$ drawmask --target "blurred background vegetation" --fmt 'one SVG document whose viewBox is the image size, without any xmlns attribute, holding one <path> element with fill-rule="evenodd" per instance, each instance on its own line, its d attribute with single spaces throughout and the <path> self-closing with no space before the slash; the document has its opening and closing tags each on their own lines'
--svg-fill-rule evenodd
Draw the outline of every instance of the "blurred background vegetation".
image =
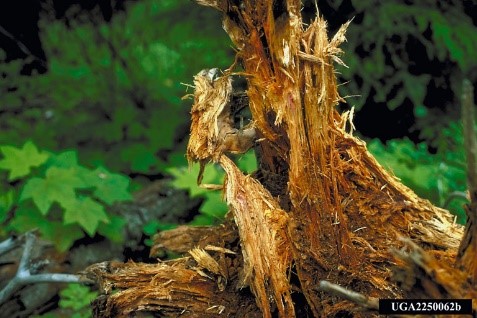
<svg viewBox="0 0 477 318">
<path fill-rule="evenodd" d="M 219 222 L 226 210 L 218 192 L 205 191 L 196 186 L 196 166 L 189 172 L 184 155 L 188 135 L 190 100 L 181 98 L 191 92 L 192 77 L 202 69 L 216 67 L 225 69 L 234 62 L 234 49 L 221 27 L 220 14 L 186 0 L 97 0 L 79 1 L 41 0 L 26 8 L 23 4 L 0 3 L 0 218 L 0 238 L 37 228 L 43 237 L 54 242 L 59 250 L 66 251 L 84 237 L 103 236 L 121 245 L 120 230 L 126 222 L 122 217 L 110 214 L 108 208 L 116 202 L 132 200 L 132 193 L 157 180 L 168 180 L 171 187 L 187 190 L 192 198 L 200 198 L 201 205 L 186 219 L 193 224 L 211 224 Z M 340 91 L 348 103 L 339 106 L 342 110 L 355 107 L 357 132 L 378 160 L 421 196 L 452 211 L 461 223 L 465 220 L 463 208 L 466 186 L 462 131 L 460 121 L 460 87 L 464 77 L 477 81 L 477 2 L 470 0 L 431 1 L 319 0 L 318 6 L 332 34 L 347 20 L 354 18 L 348 30 L 343 59 L 349 68 L 339 67 Z M 143 230 L 146 237 L 161 229 L 177 225 L 173 222 L 166 224 L 155 221 L 144 225 Z M 251 153 L 237 159 L 243 170 L 254 171 L 255 159 Z M 220 183 L 222 176 L 221 171 L 209 166 L 204 183 Z M 305 1 L 303 13 L 307 20 L 315 15 L 314 1 Z M 82 291 L 70 286 L 63 294 L 62 300 Z M 74 310 L 82 318 L 81 307 Z M 64 300 L 59 306 L 69 307 Z"/>
</svg>

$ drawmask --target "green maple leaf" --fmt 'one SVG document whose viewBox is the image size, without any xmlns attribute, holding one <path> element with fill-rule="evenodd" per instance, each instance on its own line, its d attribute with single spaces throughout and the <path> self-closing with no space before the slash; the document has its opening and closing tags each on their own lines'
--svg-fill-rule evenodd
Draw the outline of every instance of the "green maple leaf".
<svg viewBox="0 0 477 318">
<path fill-rule="evenodd" d="M 206 199 L 200 209 L 201 213 L 218 219 L 223 217 L 227 211 L 227 206 L 222 199 L 222 195 L 220 191 L 213 191 L 202 188 L 197 185 L 197 177 L 200 168 L 199 164 L 194 164 L 189 169 L 185 167 L 172 167 L 166 170 L 176 178 L 171 182 L 174 187 L 189 190 L 191 197 L 201 196 L 205 196 Z M 223 171 L 220 171 L 218 167 L 212 165 L 208 165 L 205 167 L 202 184 L 214 184 L 218 185 L 223 183 Z"/>
<path fill-rule="evenodd" d="M 0 162 L 0 169 L 9 170 L 9 180 L 11 181 L 29 174 L 32 167 L 36 167 L 41 165 L 48 159 L 49 155 L 44 152 L 39 152 L 35 145 L 31 141 L 27 141 L 22 148 L 18 148 L 10 146 L 1 146 L 0 151 L 3 153 L 4 157 Z"/>
<path fill-rule="evenodd" d="M 9 227 L 19 233 L 28 231 L 36 227 L 38 227 L 41 232 L 46 225 L 45 219 L 31 203 L 30 201 L 25 203 L 21 202 L 15 211 L 14 217 L 13 218 L 9 225 Z"/>
<path fill-rule="evenodd" d="M 96 188 L 94 192 L 94 196 L 104 202 L 110 205 L 117 201 L 124 201 L 131 200 L 132 196 L 129 190 L 129 179 L 126 177 L 119 174 L 111 173 L 104 168 L 100 167 L 95 170 L 93 174 L 93 178 L 96 178 L 95 184 Z"/>
<path fill-rule="evenodd" d="M 69 169 L 69 173 L 74 177 L 74 184 L 81 188 L 92 188 L 96 186 L 97 180 L 95 176 L 93 171 L 78 164 L 78 159 L 77 152 L 73 150 L 69 150 L 71 151 L 66 151 L 51 157 L 46 164 L 47 167 L 53 167 L 60 168 Z"/>
<path fill-rule="evenodd" d="M 223 218 L 226 213 L 228 209 L 226 204 L 222 198 L 222 194 L 216 190 L 215 192 L 209 191 L 206 195 L 206 199 L 200 208 L 200 211 L 204 214 L 219 219 Z"/>
<path fill-rule="evenodd" d="M 209 226 L 215 224 L 217 224 L 218 219 L 216 217 L 209 215 L 201 214 L 197 214 L 192 221 L 188 223 L 189 225 L 198 226 Z"/>
<path fill-rule="evenodd" d="M 75 311 L 79 311 L 82 309 L 89 308 L 91 302 L 97 297 L 98 293 L 94 291 L 91 291 L 90 287 L 84 286 L 77 284 L 69 284 L 67 288 L 63 289 L 60 293 L 61 298 L 59 304 L 61 308 L 70 308 Z"/>
<path fill-rule="evenodd" d="M 48 160 L 47 165 L 47 166 L 51 167 L 53 166 L 61 168 L 65 168 L 78 167 L 78 159 L 77 152 L 74 150 L 68 150 L 53 156 Z"/>
<path fill-rule="evenodd" d="M 74 168 L 64 169 L 66 168 L 51 167 L 46 172 L 45 178 L 32 178 L 26 183 L 20 196 L 20 201 L 31 198 L 43 215 L 46 215 L 53 202 L 58 202 L 63 207 L 70 205 L 76 201 L 76 196 L 75 189 L 89 187 L 82 179 L 78 177 Z"/>
<path fill-rule="evenodd" d="M 98 227 L 97 232 L 102 235 L 116 243 L 122 243 L 124 240 L 124 235 L 123 231 L 124 229 L 124 225 L 128 222 L 124 218 L 117 216 L 110 216 L 110 223 L 100 223 Z"/>
<path fill-rule="evenodd" d="M 77 224 L 65 224 L 61 222 L 50 221 L 46 222 L 43 219 L 43 223 L 50 223 L 48 227 L 48 231 L 44 230 L 42 234 L 45 239 L 52 241 L 57 249 L 61 252 L 68 251 L 75 241 L 84 237 L 84 233 L 81 229 Z"/>
<path fill-rule="evenodd" d="M 256 170 L 257 170 L 257 162 L 255 154 L 250 151 L 238 157 L 237 164 L 240 169 L 246 173 L 251 173 Z"/>
<path fill-rule="evenodd" d="M 166 169 L 174 178 L 172 182 L 171 182 L 174 187 L 181 189 L 185 189 L 190 191 L 190 195 L 193 197 L 207 193 L 209 190 L 202 188 L 197 185 L 197 177 L 199 174 L 200 166 L 197 162 L 190 167 L 173 167 Z M 217 168 L 212 165 L 206 165 L 203 175 L 202 184 L 221 184 L 223 177 L 223 171 L 219 171 Z"/>
<path fill-rule="evenodd" d="M 31 202 L 25 203 L 21 202 L 15 212 L 14 218 L 10 224 L 9 227 L 18 233 L 22 233 L 34 229 L 38 229 L 44 239 L 52 241 L 59 251 L 65 251 L 69 249 L 77 239 L 83 238 L 84 233 L 77 224 L 66 225 L 59 221 L 54 221 L 46 219 L 33 205 Z"/>
<path fill-rule="evenodd" d="M 80 225 L 90 236 L 94 235 L 101 221 L 102 222 L 107 223 L 110 221 L 104 209 L 104 206 L 99 203 L 88 197 L 78 197 L 77 199 L 69 203 L 65 206 L 65 210 L 63 218 L 65 224 L 71 224 L 76 223 Z"/>
</svg>

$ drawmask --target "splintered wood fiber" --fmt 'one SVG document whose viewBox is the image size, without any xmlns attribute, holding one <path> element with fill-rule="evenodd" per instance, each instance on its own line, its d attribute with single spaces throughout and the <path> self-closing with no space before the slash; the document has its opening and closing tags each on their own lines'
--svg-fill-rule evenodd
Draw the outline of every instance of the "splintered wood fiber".
<svg viewBox="0 0 477 318">
<path fill-rule="evenodd" d="M 200 4 L 215 8 L 223 13 L 223 25 L 235 46 L 237 63 L 244 69 L 239 72 L 247 79 L 247 92 L 252 121 L 244 130 L 234 127 L 231 103 L 233 66 L 222 73 L 215 69 L 202 71 L 194 77 L 195 90 L 187 157 L 190 162 L 197 161 L 201 164 L 200 181 L 205 163 L 220 164 L 226 174 L 223 191 L 240 240 L 239 257 L 233 256 L 235 262 L 241 262 L 234 276 L 224 264 L 225 253 L 214 254 L 203 246 L 190 251 L 193 258 L 155 266 L 130 264 L 123 269 L 99 276 L 103 277 L 103 289 L 113 286 L 120 291 L 109 295 L 105 308 L 111 313 L 128 314 L 139 308 L 173 313 L 180 309 L 205 314 L 209 307 L 231 315 L 233 311 L 225 299 L 234 293 L 237 299 L 244 299 L 237 290 L 250 290 L 263 317 L 295 317 L 300 313 L 315 317 L 330 317 L 342 312 L 357 317 L 370 317 L 369 313 L 357 311 L 356 305 L 318 290 L 319 281 L 326 280 L 369 296 L 380 298 L 401 297 L 406 292 L 392 280 L 392 268 L 406 262 L 390 253 L 405 246 L 400 237 L 409 237 L 425 251 L 442 260 L 453 260 L 463 229 L 454 223 L 450 214 L 422 199 L 379 165 L 367 150 L 364 142 L 353 136 L 352 110 L 339 115 L 335 107 L 342 100 L 338 93 L 334 64 L 342 64 L 340 45 L 344 42 L 347 23 L 329 40 L 325 21 L 318 16 L 308 24 L 302 23 L 299 0 L 263 1 L 196 0 Z M 257 154 L 260 174 L 245 175 L 228 155 L 246 152 L 252 145 Z M 208 241 L 212 245 L 223 248 L 223 244 Z M 431 266 L 437 266 L 437 262 L 428 261 Z M 417 273 L 411 270 L 403 273 Z"/>
<path fill-rule="evenodd" d="M 304 294 L 312 309 L 318 316 L 323 305 L 314 288 L 321 279 L 331 277 L 346 286 L 353 280 L 353 287 L 384 297 L 397 296 L 401 293 L 390 280 L 389 247 L 402 245 L 396 238 L 400 235 L 411 236 L 434 247 L 443 236 L 443 228 L 452 229 L 451 237 L 457 237 L 460 231 L 447 212 L 434 207 L 427 201 L 421 199 L 381 167 L 367 151 L 364 142 L 354 137 L 346 127 L 352 125 L 350 113 L 339 115 L 335 108 L 341 100 L 337 88 L 334 63 L 342 64 L 340 44 L 345 41 L 346 23 L 329 41 L 325 21 L 318 17 L 308 25 L 301 24 L 300 1 L 284 1 L 285 12 L 275 12 L 271 2 L 259 2 L 243 1 L 240 8 L 217 3 L 221 11 L 236 10 L 238 15 L 224 14 L 224 26 L 237 48 L 237 55 L 247 75 L 250 107 L 255 127 L 264 140 L 262 144 L 262 162 L 274 162 L 273 157 L 286 161 L 288 179 L 284 186 L 292 204 L 289 208 L 288 238 L 283 240 L 293 254 L 293 262 Z M 256 260 L 261 260 L 260 252 L 248 247 L 250 231 L 257 232 L 257 218 L 241 215 L 242 209 L 236 210 L 247 198 L 243 196 L 227 196 L 238 225 L 243 245 L 245 262 L 252 254 Z M 255 285 L 255 291 L 262 310 L 266 307 L 263 292 Z M 236 182 L 228 170 L 228 183 Z M 267 212 L 251 208 L 254 213 L 264 214 Z M 259 278 L 258 284 L 267 284 Z"/>
</svg>

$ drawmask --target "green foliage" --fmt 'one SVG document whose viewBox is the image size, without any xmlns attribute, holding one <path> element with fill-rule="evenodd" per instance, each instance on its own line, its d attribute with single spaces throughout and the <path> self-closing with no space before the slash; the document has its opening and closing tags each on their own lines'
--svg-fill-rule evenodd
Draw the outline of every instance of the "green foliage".
<svg viewBox="0 0 477 318">
<path fill-rule="evenodd" d="M 416 106 L 422 104 L 431 76 L 427 73 L 416 74 L 409 71 L 422 61 L 416 54 L 421 46 L 430 61 L 446 62 L 450 59 L 458 67 L 453 70 L 451 75 L 455 80 L 459 75 L 459 70 L 465 71 L 476 65 L 473 52 L 477 51 L 477 35 L 471 17 L 466 15 L 461 1 L 452 1 L 446 4 L 428 0 L 415 2 L 410 5 L 397 0 L 382 2 L 375 0 L 366 1 L 352 1 L 355 16 L 361 16 L 353 22 L 348 31 L 347 36 L 348 42 L 344 48 L 347 53 L 344 59 L 350 68 L 342 68 L 343 77 L 351 81 L 348 85 L 343 87 L 344 91 L 355 94 L 360 91 L 363 97 L 359 100 L 352 100 L 360 107 L 366 100 L 372 88 L 377 92 L 373 99 L 378 102 L 386 101 L 391 109 L 399 106 L 405 97 L 409 97 Z M 330 6 L 338 9 L 342 1 L 333 2 L 329 1 Z M 354 80 L 355 76 L 365 79 L 361 86 Z M 397 87 L 401 88 L 396 93 L 391 91 Z M 362 52 L 366 52 L 367 56 L 359 56 Z M 438 74 L 439 77 L 445 74 Z"/>
<path fill-rule="evenodd" d="M 8 213 L 12 208 L 15 202 L 15 190 L 13 189 L 9 189 L 4 193 L 0 195 L 0 224 L 4 222 L 5 222 L 6 219 L 8 215 Z M 1 235 L 1 230 L 0 233 Z"/>
<path fill-rule="evenodd" d="M 67 250 L 74 241 L 84 236 L 84 230 L 90 237 L 98 232 L 114 241 L 120 241 L 119 230 L 124 224 L 124 220 L 108 215 L 106 208 L 115 202 L 133 199 L 128 189 L 130 180 L 124 176 L 112 173 L 102 167 L 92 170 L 78 164 L 76 151 L 68 151 L 57 154 L 38 151 L 36 146 L 29 140 L 21 149 L 10 146 L 1 146 L 3 158 L 0 162 L 9 164 L 0 165 L 0 169 L 9 171 L 9 179 L 23 177 L 15 188 L 5 182 L 7 189 L 0 198 L 0 221 L 5 222 L 9 214 L 13 214 L 8 222 L 8 228 L 21 233 L 32 229 L 37 228 L 44 237 L 54 242 L 59 250 Z M 35 171 L 30 171 L 30 167 L 37 167 Z M 33 162 L 29 162 L 30 155 Z"/>
<path fill-rule="evenodd" d="M 25 176 L 29 174 L 32 167 L 36 167 L 44 163 L 48 158 L 47 154 L 38 152 L 36 146 L 30 141 L 24 144 L 23 149 L 18 149 L 14 147 L 10 146 L 4 146 L 0 147 L 0 150 L 5 157 L 0 161 L 0 169 L 9 170 L 9 180 L 12 181 L 20 177 Z"/>
<path fill-rule="evenodd" d="M 194 164 L 189 168 L 186 166 L 169 168 L 168 171 L 174 178 L 171 184 L 176 188 L 189 190 L 190 194 L 192 198 L 199 196 L 206 198 L 200 209 L 201 215 L 193 224 L 200 225 L 215 223 L 223 217 L 227 211 L 227 206 L 223 201 L 221 191 L 215 190 L 208 190 L 198 186 L 196 181 L 199 173 L 199 164 Z M 205 169 L 202 184 L 222 184 L 223 180 L 223 171 L 219 171 L 219 167 L 212 165 L 207 165 Z"/>
<path fill-rule="evenodd" d="M 126 224 L 126 220 L 121 217 L 113 215 L 109 215 L 109 223 L 105 223 L 103 222 L 99 223 L 97 230 L 98 234 L 99 234 L 109 239 L 114 242 L 118 243 L 122 243 L 124 239 L 123 234 L 123 228 Z"/>
<path fill-rule="evenodd" d="M 76 318 L 87 318 L 92 317 L 90 303 L 98 296 L 98 292 L 91 291 L 89 287 L 76 284 L 69 284 L 68 287 L 60 291 L 60 298 L 59 304 L 60 308 L 64 309 L 68 309 L 72 311 L 72 315 L 69 317 Z"/>
<path fill-rule="evenodd" d="M 460 126 L 454 123 L 444 133 L 448 135 L 446 147 L 443 145 L 438 153 L 433 155 L 428 152 L 426 144 L 422 143 L 416 145 L 407 139 L 392 140 L 383 145 L 379 140 L 373 140 L 368 143 L 368 149 L 380 163 L 393 173 L 400 178 L 402 182 L 411 188 L 420 196 L 428 199 L 436 205 L 442 206 L 451 198 L 453 191 L 466 192 L 466 169 L 462 138 L 462 131 Z M 460 223 L 464 223 L 466 218 L 463 205 L 466 201 L 461 200 L 452 200 L 450 205 L 446 207 L 457 216 Z"/>
<path fill-rule="evenodd" d="M 165 223 L 157 221 L 153 221 L 149 222 L 143 226 L 143 233 L 149 237 L 151 237 L 156 234 L 160 231 L 164 231 L 173 229 L 177 227 L 177 224 Z M 149 238 L 145 240 L 145 245 L 148 246 L 152 246 L 153 244 L 153 240 Z M 212 222 L 205 223 L 201 225 L 208 225 L 212 223 Z"/>
<path fill-rule="evenodd" d="M 101 200 L 110 205 L 117 201 L 121 201 L 133 199 L 129 191 L 128 192 L 129 183 L 129 179 L 119 174 L 115 174 L 111 173 L 103 167 L 99 167 L 91 174 L 89 174 L 90 180 L 90 185 L 95 185 L 94 195 L 97 199 Z"/>
<path fill-rule="evenodd" d="M 81 161 L 91 165 L 104 165 L 114 170 L 129 173 L 156 174 L 160 167 L 168 162 L 168 154 L 172 151 L 184 151 L 184 145 L 175 143 L 187 135 L 187 129 L 177 129 L 186 125 L 190 106 L 180 98 L 186 93 L 186 87 L 180 83 L 190 83 L 194 74 L 206 67 L 227 67 L 233 59 L 226 34 L 220 27 L 220 15 L 212 10 L 205 10 L 187 0 L 169 1 L 144 0 L 139 2 L 130 2 L 124 12 L 116 12 L 109 23 L 103 21 L 100 11 L 84 12 L 74 5 L 68 12 L 65 20 L 55 20 L 55 12 L 49 9 L 43 13 L 39 23 L 41 40 L 48 62 L 48 71 L 44 74 L 34 74 L 29 77 L 19 75 L 23 65 L 19 60 L 0 64 L 0 72 L 6 77 L 0 84 L 0 101 L 2 111 L 0 144 L 20 145 L 25 139 L 30 138 L 40 147 L 55 150 L 80 148 Z M 12 171 L 14 177 L 26 170 Z"/>
<path fill-rule="evenodd" d="M 28 180 L 23 189 L 20 196 L 20 201 L 31 198 L 38 208 L 42 215 L 46 215 L 52 204 L 55 202 L 59 203 L 64 208 L 73 205 L 77 199 L 75 191 L 77 188 L 81 188 L 87 185 L 81 183 L 81 179 L 77 177 L 74 170 L 70 169 L 52 167 L 46 170 L 44 179 L 35 177 Z"/>
<path fill-rule="evenodd" d="M 156 221 L 154 221 L 147 223 L 143 228 L 143 233 L 149 236 L 151 236 L 155 234 L 159 231 L 163 231 L 173 229 L 177 227 L 177 225 L 176 224 L 172 224 L 164 223 Z"/>
<path fill-rule="evenodd" d="M 216 190 L 210 190 L 197 185 L 197 177 L 199 173 L 200 166 L 196 163 L 190 167 L 184 166 L 173 166 L 166 169 L 174 178 L 171 183 L 174 187 L 188 190 L 192 197 L 203 197 L 204 201 L 200 209 L 201 214 L 196 217 L 192 222 L 193 225 L 205 225 L 215 223 L 223 218 L 228 209 L 222 197 L 222 191 Z M 223 184 L 224 172 L 219 166 L 210 164 L 206 165 L 202 181 L 202 185 L 219 185 Z M 246 173 L 250 173 L 257 169 L 257 165 L 256 158 L 253 152 L 248 152 L 236 159 L 239 168 Z"/>
<path fill-rule="evenodd" d="M 30 63 L 30 59 L 9 61 L 0 49 L 0 71 L 4 80 L 0 81 L 1 129 L 0 141 L 1 149 L 0 166 L 6 177 L 0 176 L 0 235 L 7 235 L 11 231 L 19 233 L 37 228 L 43 239 L 51 240 L 60 251 L 67 251 L 77 239 L 98 234 L 116 242 L 121 242 L 124 219 L 110 214 L 107 209 L 113 202 L 131 199 L 130 188 L 140 187 L 139 182 L 166 173 L 167 168 L 177 165 L 184 165 L 185 139 L 188 133 L 190 103 L 182 100 L 187 88 L 183 83 L 191 83 L 194 74 L 207 67 L 227 68 L 233 62 L 233 52 L 226 34 L 220 27 L 220 13 L 204 9 L 187 0 L 146 0 L 128 3 L 124 12 L 115 12 L 111 20 L 105 23 L 99 11 L 84 12 L 77 5 L 70 8 L 65 19 L 58 20 L 52 8 L 46 6 L 39 22 L 41 42 L 46 55 L 46 72 L 42 74 L 21 75 L 24 65 Z M 209 224 L 215 222 L 226 212 L 218 192 L 200 194 L 206 196 L 204 213 L 196 219 L 196 223 Z M 144 227 L 144 232 L 149 235 L 175 225 L 153 222 Z M 119 171 L 131 175 L 139 175 L 138 182 L 130 186 L 128 177 L 108 171 Z M 51 149 L 54 153 L 38 152 L 36 145 L 43 149 Z M 81 163 L 97 169 L 90 169 L 77 163 L 79 154 Z M 76 149 L 72 151 L 58 153 L 62 149 Z M 22 147 L 24 140 L 32 140 Z"/>
</svg>

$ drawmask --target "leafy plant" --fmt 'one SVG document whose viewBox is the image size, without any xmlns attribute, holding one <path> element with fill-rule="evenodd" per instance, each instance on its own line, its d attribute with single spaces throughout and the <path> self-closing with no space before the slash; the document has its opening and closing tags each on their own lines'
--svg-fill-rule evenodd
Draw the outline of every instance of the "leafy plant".
<svg viewBox="0 0 477 318">
<path fill-rule="evenodd" d="M 0 162 L 0 169 L 8 171 L 8 182 L 4 186 L 4 193 L 0 198 L 0 220 L 7 223 L 6 230 L 13 230 L 20 233 L 36 228 L 40 231 L 44 238 L 51 240 L 59 250 L 67 250 L 74 242 L 86 234 L 92 236 L 98 233 L 103 235 L 114 241 L 120 241 L 119 229 L 124 225 L 124 220 L 108 214 L 107 207 L 118 201 L 130 200 L 132 197 L 129 191 L 129 179 L 124 176 L 112 173 L 102 167 L 92 170 L 78 164 L 76 151 L 67 151 L 57 154 L 41 151 L 29 140 L 20 148 L 9 146 L 0 146 L 0 152 L 4 155 Z"/>
<path fill-rule="evenodd" d="M 445 134 L 448 134 L 448 142 L 446 147 L 440 146 L 441 151 L 436 154 L 430 154 L 425 143 L 421 143 L 416 145 L 408 139 L 394 140 L 388 141 L 386 145 L 382 144 L 379 140 L 375 139 L 368 143 L 368 149 L 380 163 L 401 179 L 402 182 L 411 188 L 420 196 L 428 199 L 437 205 L 442 206 L 448 204 L 447 208 L 457 216 L 460 223 L 464 223 L 466 218 L 463 206 L 465 202 L 462 198 L 455 200 L 450 200 L 455 191 L 465 194 L 466 188 L 466 170 L 462 139 L 462 132 L 460 127 L 454 123 L 446 130 Z"/>
<path fill-rule="evenodd" d="M 212 224 L 222 219 L 228 209 L 222 197 L 222 192 L 217 190 L 210 190 L 197 185 L 197 177 L 199 173 L 199 164 L 194 164 L 190 167 L 184 166 L 177 167 L 173 166 L 166 170 L 174 177 L 171 183 L 174 187 L 188 190 L 192 197 L 203 197 L 204 201 L 200 209 L 201 214 L 196 217 L 192 223 L 196 225 L 203 225 Z M 218 185 L 223 184 L 224 174 L 223 170 L 217 165 L 210 164 L 206 166 L 203 177 L 202 184 L 211 184 Z M 246 173 L 251 173 L 256 169 L 257 165 L 256 158 L 253 152 L 248 152 L 236 159 L 239 168 Z"/>
<path fill-rule="evenodd" d="M 0 169 L 4 169 L 9 170 L 9 180 L 12 181 L 20 177 L 27 176 L 30 172 L 31 168 L 36 167 L 44 163 L 48 159 L 48 155 L 44 153 L 40 153 L 32 142 L 28 142 L 20 149 L 10 146 L 4 146 L 0 147 L 0 151 L 4 154 L 4 158 L 0 162 Z"/>
<path fill-rule="evenodd" d="M 60 291 L 60 299 L 59 304 L 60 308 L 65 309 L 73 311 L 72 312 L 70 317 L 75 318 L 88 318 L 92 317 L 90 304 L 98 295 L 98 293 L 94 291 L 91 291 L 89 287 L 76 284 L 69 284 L 66 288 Z"/>
<path fill-rule="evenodd" d="M 384 3 L 374 0 L 366 1 L 351 1 L 354 12 L 355 19 L 347 34 L 348 42 L 345 48 L 347 54 L 345 58 L 350 69 L 342 69 L 344 77 L 350 80 L 355 76 L 359 76 L 366 81 L 353 81 L 343 88 L 346 92 L 360 92 L 365 98 L 356 101 L 358 107 L 363 104 L 370 92 L 371 88 L 375 89 L 374 101 L 392 101 L 387 107 L 394 108 L 400 105 L 405 97 L 409 97 L 415 105 L 422 105 L 425 96 L 427 85 L 431 79 L 430 69 L 426 69 L 426 65 L 422 65 L 421 74 L 417 74 L 413 72 L 419 65 L 423 52 L 430 61 L 436 60 L 442 62 L 453 61 L 463 72 L 476 65 L 472 55 L 477 48 L 475 29 L 470 16 L 465 14 L 464 6 L 461 1 L 452 1 L 448 3 L 437 3 L 433 1 L 424 1 L 405 3 L 398 1 L 388 1 Z M 342 0 L 327 3 L 338 10 L 342 4 Z M 392 90 L 397 86 L 402 88 L 392 94 Z M 454 76 L 459 75 L 455 71 Z"/>
<path fill-rule="evenodd" d="M 160 167 L 168 162 L 169 153 L 180 150 L 184 153 L 184 144 L 176 142 L 186 136 L 189 105 L 180 99 L 186 92 L 186 87 L 180 83 L 190 83 L 194 74 L 207 67 L 227 67 L 233 59 L 226 34 L 218 28 L 220 16 L 211 10 L 204 10 L 187 0 L 169 1 L 146 0 L 139 2 L 128 2 L 124 11 L 115 12 L 110 21 L 106 22 L 98 10 L 81 11 L 78 6 L 72 6 L 63 20 L 57 20 L 54 8 L 46 6 L 39 23 L 41 41 L 47 60 L 47 71 L 43 74 L 34 73 L 29 77 L 21 75 L 24 62 L 19 60 L 7 62 L 5 54 L 0 50 L 0 71 L 6 79 L 0 82 L 0 102 L 2 108 L 0 144 L 20 145 L 25 139 L 30 138 L 41 147 L 54 150 L 82 148 L 79 154 L 81 161 L 91 165 L 104 165 L 114 170 L 130 174 L 157 175 Z M 203 23 L 203 19 L 217 22 Z"/>
</svg>

